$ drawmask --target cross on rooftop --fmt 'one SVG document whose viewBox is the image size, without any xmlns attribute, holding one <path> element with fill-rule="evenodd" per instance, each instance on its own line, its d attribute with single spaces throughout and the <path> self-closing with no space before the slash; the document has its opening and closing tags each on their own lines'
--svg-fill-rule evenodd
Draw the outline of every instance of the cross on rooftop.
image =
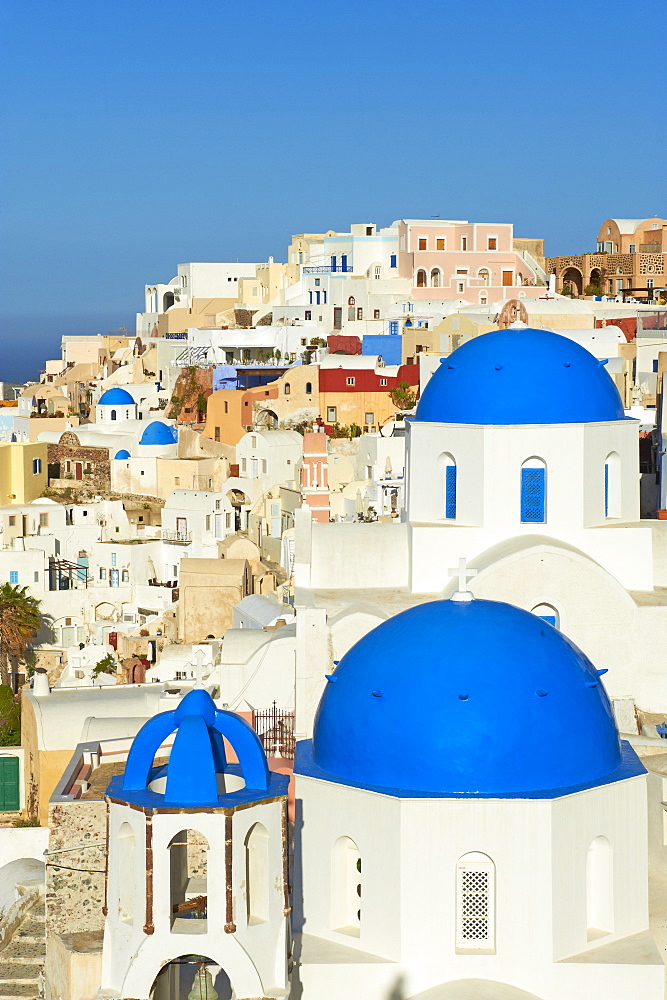
<svg viewBox="0 0 667 1000">
<path fill-rule="evenodd" d="M 203 649 L 197 649 L 194 656 L 196 673 L 196 679 L 195 688 L 203 688 L 203 668 L 205 655 Z"/>
<path fill-rule="evenodd" d="M 656 729 L 659 735 L 663 739 L 667 739 L 667 723 L 663 722 L 657 726 L 656 724 Z"/>
<path fill-rule="evenodd" d="M 467 583 L 477 575 L 477 570 L 467 568 L 467 560 L 463 557 L 458 560 L 458 567 L 451 568 L 447 571 L 454 576 L 458 576 L 458 587 L 451 599 L 457 601 L 469 601 L 473 599 L 472 593 L 468 590 Z"/>
</svg>

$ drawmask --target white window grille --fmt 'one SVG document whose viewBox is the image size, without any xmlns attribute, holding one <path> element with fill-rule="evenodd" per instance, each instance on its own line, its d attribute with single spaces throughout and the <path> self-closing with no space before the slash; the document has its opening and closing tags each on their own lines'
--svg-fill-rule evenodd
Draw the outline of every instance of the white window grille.
<svg viewBox="0 0 667 1000">
<path fill-rule="evenodd" d="M 495 867 L 492 861 L 484 855 L 472 854 L 464 857 L 457 863 L 457 915 L 456 946 L 457 950 L 492 950 L 495 945 L 495 923 L 494 919 L 495 899 Z"/>
</svg>

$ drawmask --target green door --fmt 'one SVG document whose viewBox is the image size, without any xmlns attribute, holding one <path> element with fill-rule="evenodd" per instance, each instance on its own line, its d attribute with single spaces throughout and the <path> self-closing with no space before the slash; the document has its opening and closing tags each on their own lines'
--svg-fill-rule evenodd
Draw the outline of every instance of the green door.
<svg viewBox="0 0 667 1000">
<path fill-rule="evenodd" d="M 4 756 L 0 756 L 0 811 L 20 811 L 19 766 L 19 759 L 16 757 Z"/>
</svg>

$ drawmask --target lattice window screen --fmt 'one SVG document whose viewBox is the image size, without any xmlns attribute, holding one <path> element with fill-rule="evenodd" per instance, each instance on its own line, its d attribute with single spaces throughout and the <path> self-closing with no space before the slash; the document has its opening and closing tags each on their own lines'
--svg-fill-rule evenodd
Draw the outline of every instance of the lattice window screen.
<svg viewBox="0 0 667 1000">
<path fill-rule="evenodd" d="M 457 469 L 456 465 L 451 465 L 446 467 L 445 496 L 445 517 L 455 519 L 456 517 L 456 497 L 457 475 Z"/>
<path fill-rule="evenodd" d="M 604 496 L 605 516 L 608 517 L 609 515 L 609 464 L 605 462 L 604 471 Z"/>
<path fill-rule="evenodd" d="M 521 522 L 545 522 L 545 468 L 521 468 Z"/>
<path fill-rule="evenodd" d="M 494 915 L 494 884 L 495 876 L 493 862 L 466 862 L 457 866 L 457 933 L 456 948 L 461 949 L 490 949 L 494 947 L 495 936 Z"/>
</svg>

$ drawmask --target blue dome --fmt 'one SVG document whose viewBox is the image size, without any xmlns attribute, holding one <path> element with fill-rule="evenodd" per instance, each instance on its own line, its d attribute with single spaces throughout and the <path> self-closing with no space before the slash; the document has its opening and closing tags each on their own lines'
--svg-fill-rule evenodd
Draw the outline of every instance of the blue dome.
<svg viewBox="0 0 667 1000">
<path fill-rule="evenodd" d="M 177 440 L 177 433 L 175 428 L 160 421 L 153 421 L 145 427 L 139 443 L 142 445 L 173 445 Z"/>
<path fill-rule="evenodd" d="M 529 796 L 553 790 L 608 781 L 621 764 L 621 746 L 610 703 L 597 671 L 586 657 L 564 634 L 534 615 L 505 603 L 476 600 L 429 602 L 404 611 L 375 628 L 351 648 L 330 676 L 316 715 L 311 759 L 324 776 L 363 786 L 416 794 L 497 796 L 502 795 Z"/>
<path fill-rule="evenodd" d="M 158 714 L 144 724 L 134 739 L 128 756 L 124 775 L 112 780 L 108 793 L 131 801 L 159 807 L 215 807 L 227 802 L 229 796 L 225 789 L 225 774 L 238 774 L 239 768 L 227 764 L 223 736 L 231 743 L 236 753 L 245 783 L 245 798 L 259 792 L 266 792 L 272 779 L 261 742 L 252 727 L 236 713 L 218 710 L 207 691 L 195 688 L 185 696 L 176 709 Z M 160 767 L 153 767 L 153 760 L 161 745 L 174 730 L 176 731 L 168 763 Z M 164 791 L 158 791 L 150 787 L 152 783 L 164 784 Z"/>
<path fill-rule="evenodd" d="M 114 459 L 128 459 L 131 457 L 129 451 L 125 449 L 121 449 L 115 454 Z"/>
<path fill-rule="evenodd" d="M 118 387 L 114 387 L 104 392 L 98 401 L 98 405 L 134 405 L 134 399 L 126 390 Z"/>
<path fill-rule="evenodd" d="M 419 402 L 415 419 L 419 421 L 472 424 L 541 424 L 595 422 L 624 419 L 623 404 L 614 383 L 602 364 L 587 350 L 572 340 L 548 331 L 524 328 L 491 332 L 468 341 L 443 360 L 426 386 Z"/>
</svg>

